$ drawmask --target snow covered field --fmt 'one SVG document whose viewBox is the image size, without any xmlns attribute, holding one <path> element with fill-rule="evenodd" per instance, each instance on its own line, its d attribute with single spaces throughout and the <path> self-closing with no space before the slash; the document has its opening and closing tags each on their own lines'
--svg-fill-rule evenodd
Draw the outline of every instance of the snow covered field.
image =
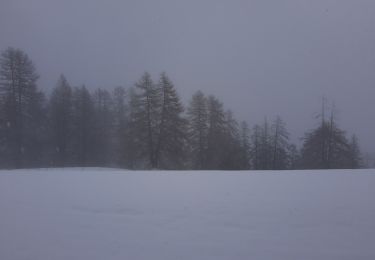
<svg viewBox="0 0 375 260">
<path fill-rule="evenodd" d="M 375 170 L 292 171 L 276 172 L 165 172 L 159 171 L 137 172 L 109 169 L 55 169 L 0 171 L 0 260 L 112 260 L 128 260 L 227 259 L 283 259 L 287 260 L 322 259 L 332 260 L 337 259 L 375 259 Z"/>
</svg>

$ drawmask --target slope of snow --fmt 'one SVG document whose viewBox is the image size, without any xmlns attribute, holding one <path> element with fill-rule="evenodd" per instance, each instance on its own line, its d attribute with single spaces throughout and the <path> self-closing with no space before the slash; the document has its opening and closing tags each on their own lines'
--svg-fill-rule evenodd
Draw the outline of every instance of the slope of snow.
<svg viewBox="0 0 375 260">
<path fill-rule="evenodd" d="M 68 169 L 52 169 L 0 171 L 0 260 L 7 260 L 99 260 L 196 259 L 258 259 L 305 259 L 340 259 L 375 259 L 375 170 L 290 171 L 276 172 L 173 172 L 152 171 L 148 172 L 92 168 L 86 169 L 72 168 Z"/>
</svg>

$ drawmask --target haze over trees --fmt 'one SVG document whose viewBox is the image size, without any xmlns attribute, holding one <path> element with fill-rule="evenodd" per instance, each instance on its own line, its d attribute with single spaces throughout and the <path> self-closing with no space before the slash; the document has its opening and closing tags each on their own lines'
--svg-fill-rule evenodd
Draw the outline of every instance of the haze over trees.
<svg viewBox="0 0 375 260">
<path fill-rule="evenodd" d="M 325 118 L 324 104 L 323 100 L 323 109 L 321 115 L 321 125 L 305 134 L 303 145 L 301 152 L 301 165 L 310 169 L 325 169 L 348 168 L 358 168 L 361 164 L 360 154 L 357 139 L 353 134 L 351 141 L 348 140 L 344 131 L 339 128 L 335 118 L 334 110 L 332 110 L 328 119 Z"/>
<path fill-rule="evenodd" d="M 320 125 L 305 134 L 300 152 L 292 142 L 286 124 L 279 115 L 270 121 L 266 118 L 261 123 L 251 127 L 244 121 L 239 123 L 232 112 L 215 96 L 207 95 L 200 91 L 194 93 L 186 107 L 182 102 L 173 83 L 165 73 L 161 73 L 158 79 L 154 80 L 146 71 L 132 88 L 117 87 L 112 90 L 100 89 L 91 92 L 86 86 L 72 87 L 64 75 L 61 75 L 48 98 L 37 88 L 38 75 L 32 62 L 24 52 L 18 49 L 8 48 L 2 52 L 0 63 L 0 168 L 91 166 L 109 166 L 133 169 L 200 169 L 213 170 L 217 169 L 236 170 L 330 169 L 337 168 L 358 168 L 363 166 L 358 140 L 354 135 L 348 139 L 344 131 L 339 128 L 334 112 L 327 119 L 323 108 Z"/>
<path fill-rule="evenodd" d="M 26 54 L 19 49 L 9 48 L 1 54 L 0 67 L 0 77 L 1 83 L 0 87 L 1 103 L 1 154 L 2 162 L 5 167 L 13 167 L 36 166 L 41 161 L 40 157 L 43 140 L 41 133 L 43 130 L 44 114 L 44 96 L 37 88 L 36 82 L 39 77 L 32 62 Z"/>
</svg>

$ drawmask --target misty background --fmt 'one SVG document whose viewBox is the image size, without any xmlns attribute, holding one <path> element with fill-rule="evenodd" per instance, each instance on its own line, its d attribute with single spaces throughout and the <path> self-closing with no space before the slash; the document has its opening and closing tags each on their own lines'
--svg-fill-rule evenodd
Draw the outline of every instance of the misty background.
<svg viewBox="0 0 375 260">
<path fill-rule="evenodd" d="M 317 126 L 320 122 L 315 117 L 320 112 L 322 95 L 338 109 L 338 124 L 350 133 L 358 134 L 363 152 L 375 153 L 374 129 L 375 65 L 375 0 L 316 0 L 253 1 L 237 0 L 229 1 L 207 0 L 178 1 L 174 0 L 92 1 L 67 0 L 63 1 L 41 0 L 1 0 L 0 5 L 0 50 L 10 46 L 23 49 L 31 58 L 41 76 L 38 82 L 41 89 L 47 91 L 55 87 L 60 74 L 64 73 L 71 84 L 75 86 L 83 84 L 90 88 L 111 88 L 115 86 L 132 86 L 145 70 L 156 76 L 165 70 L 175 84 L 185 103 L 192 93 L 199 90 L 215 95 L 224 102 L 225 106 L 233 110 L 240 120 L 245 120 L 252 124 L 262 121 L 266 115 L 270 119 L 279 114 L 286 121 L 293 140 L 299 141 L 305 131 Z"/>
</svg>

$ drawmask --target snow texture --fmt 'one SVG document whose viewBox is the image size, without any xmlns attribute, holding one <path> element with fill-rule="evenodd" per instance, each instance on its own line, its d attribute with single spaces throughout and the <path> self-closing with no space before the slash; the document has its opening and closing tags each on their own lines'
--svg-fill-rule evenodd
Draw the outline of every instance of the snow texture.
<svg viewBox="0 0 375 260">
<path fill-rule="evenodd" d="M 80 168 L 65 169 L 49 169 L 0 171 L 0 260 L 101 260 L 106 259 L 131 260 L 224 259 L 228 260 L 243 259 L 255 259 L 316 260 L 375 259 L 375 170 L 363 170 L 236 172 L 224 172 L 210 171 L 204 172 L 128 171 L 112 169 Z"/>
</svg>

